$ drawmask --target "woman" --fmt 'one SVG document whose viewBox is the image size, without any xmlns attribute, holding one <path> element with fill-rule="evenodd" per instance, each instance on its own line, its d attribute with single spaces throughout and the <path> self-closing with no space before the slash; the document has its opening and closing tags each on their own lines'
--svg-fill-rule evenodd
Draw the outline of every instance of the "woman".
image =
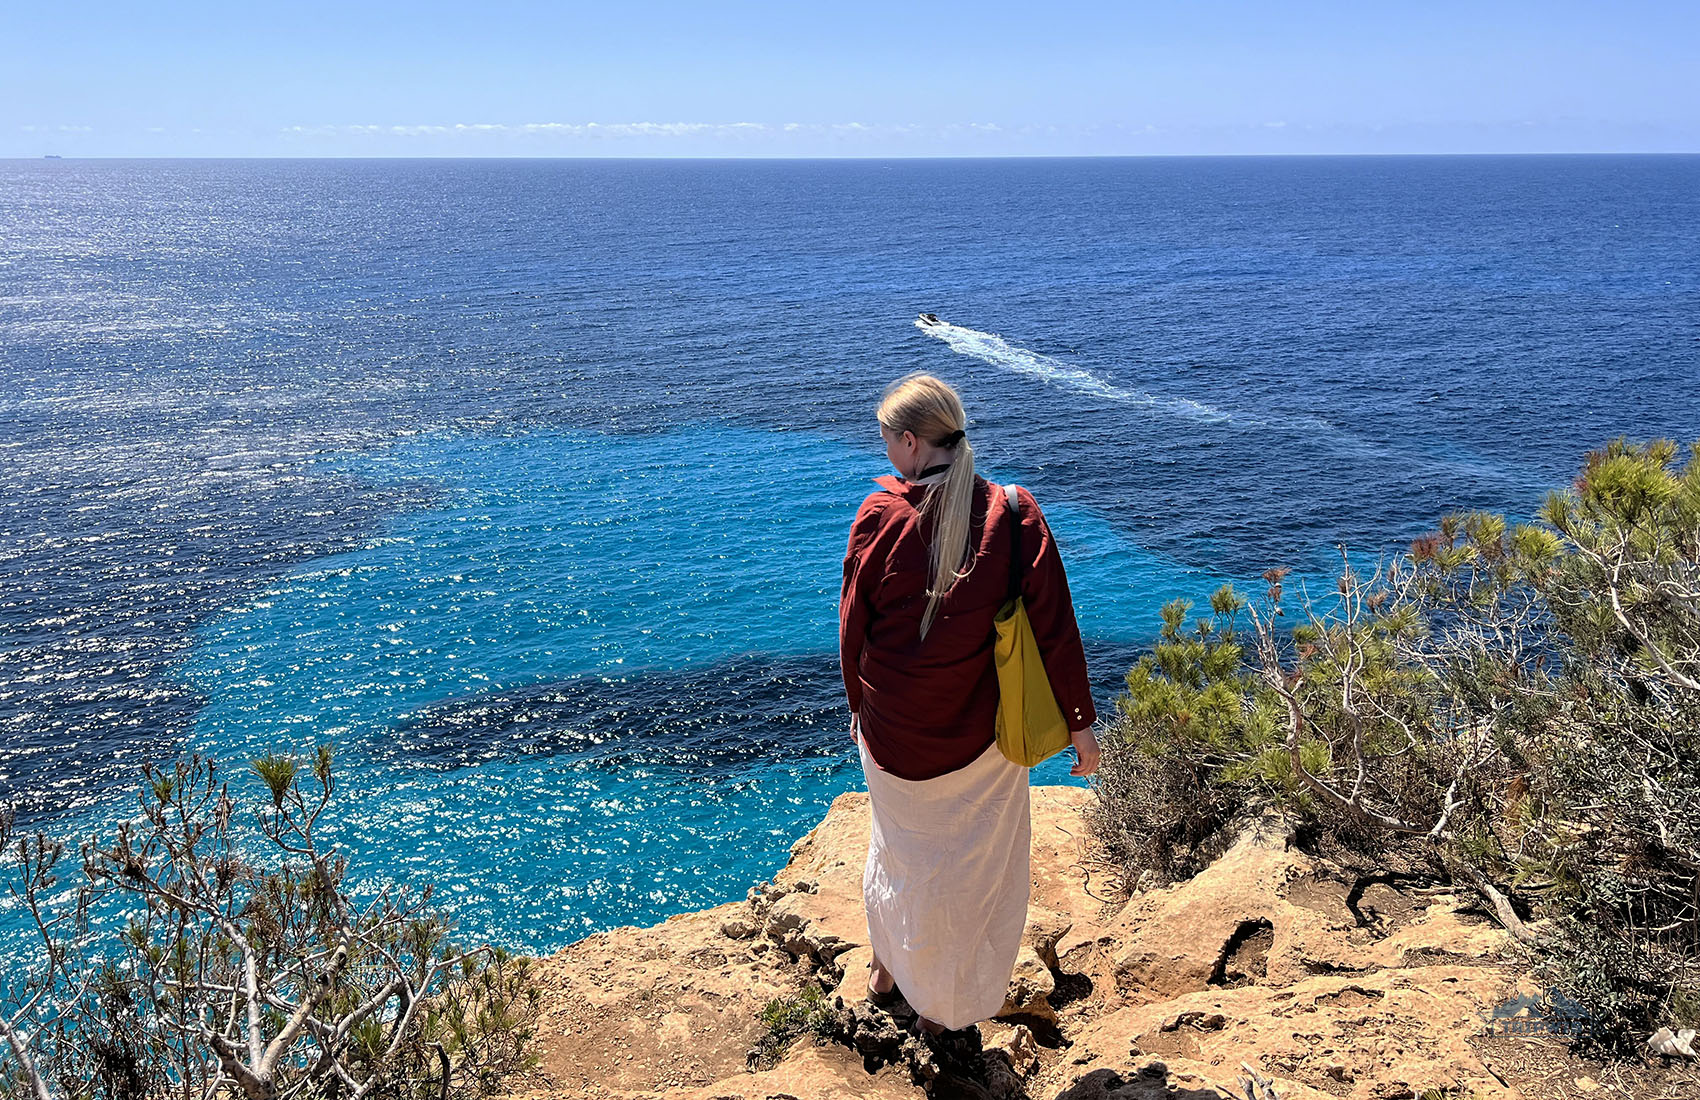
<svg viewBox="0 0 1700 1100">
<path fill-rule="evenodd" d="M 1045 519 L 1030 494 L 1018 489 L 1019 516 L 1012 514 L 1005 490 L 977 475 L 960 398 L 936 377 L 915 373 L 888 386 L 877 413 L 889 460 L 900 476 L 875 478 L 881 488 L 862 503 L 851 529 L 841 596 L 841 659 L 855 739 L 870 792 L 872 833 L 863 886 L 873 959 L 868 997 L 879 1004 L 905 997 L 929 1036 L 987 1019 L 1001 1009 L 1025 924 L 1029 889 L 1030 832 L 1027 769 L 1007 760 L 996 746 L 994 721 L 999 692 L 993 660 L 994 617 L 1009 595 L 1014 522 L 1021 524 L 1022 596 L 1077 755 L 1071 775 L 1092 775 L 1099 755 L 1083 650 L 1060 557 Z"/>
</svg>

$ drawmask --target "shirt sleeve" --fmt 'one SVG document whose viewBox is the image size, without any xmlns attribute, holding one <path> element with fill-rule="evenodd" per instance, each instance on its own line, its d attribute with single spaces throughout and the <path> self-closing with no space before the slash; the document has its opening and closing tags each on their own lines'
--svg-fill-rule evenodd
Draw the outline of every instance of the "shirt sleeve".
<svg viewBox="0 0 1700 1100">
<path fill-rule="evenodd" d="M 874 594 L 884 574 L 889 540 L 882 537 L 886 506 L 892 498 L 886 493 L 874 493 L 864 500 L 852 524 L 843 570 L 840 604 L 840 649 L 842 673 L 849 707 L 853 713 L 859 711 L 861 700 L 859 661 L 872 615 Z"/>
<path fill-rule="evenodd" d="M 1061 557 L 1051 531 L 1034 498 L 1022 487 L 1019 492 L 1021 511 L 1021 531 L 1024 566 L 1022 597 L 1055 697 L 1071 732 L 1091 725 L 1096 719 L 1082 642 Z"/>
</svg>

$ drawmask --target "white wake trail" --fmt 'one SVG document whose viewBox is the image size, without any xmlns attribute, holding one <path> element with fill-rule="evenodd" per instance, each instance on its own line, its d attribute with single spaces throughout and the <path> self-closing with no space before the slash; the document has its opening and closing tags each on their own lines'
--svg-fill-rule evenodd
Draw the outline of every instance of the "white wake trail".
<svg viewBox="0 0 1700 1100">
<path fill-rule="evenodd" d="M 955 352 L 1007 369 L 1087 394 L 1121 402 L 1161 410 L 1201 422 L 1224 423 L 1234 419 L 1231 414 L 1202 403 L 1182 398 L 1163 397 L 1118 386 L 1083 368 L 1010 344 L 1000 336 L 944 322 L 928 323 L 917 320 L 914 324 L 924 333 L 943 341 Z"/>
<path fill-rule="evenodd" d="M 1485 480 L 1505 482 L 1522 487 L 1543 485 L 1536 476 L 1483 462 L 1402 451 L 1396 444 L 1367 438 L 1312 414 L 1279 414 L 1267 419 L 1232 413 L 1190 399 L 1161 396 L 1121 387 L 1081 367 L 1013 345 L 997 335 L 943 322 L 914 322 L 921 331 L 946 343 L 952 350 L 990 364 L 1080 392 L 1212 425 L 1232 422 L 1240 428 L 1266 428 L 1310 433 L 1318 444 L 1357 459 L 1398 460 Z"/>
</svg>

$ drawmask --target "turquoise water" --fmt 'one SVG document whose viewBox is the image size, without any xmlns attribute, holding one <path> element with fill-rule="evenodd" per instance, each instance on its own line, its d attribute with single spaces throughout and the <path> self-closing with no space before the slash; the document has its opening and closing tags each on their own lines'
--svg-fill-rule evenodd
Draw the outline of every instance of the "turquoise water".
<svg viewBox="0 0 1700 1100">
<path fill-rule="evenodd" d="M 133 805 L 140 766 L 201 747 L 228 762 L 333 740 L 343 787 L 335 829 L 366 878 L 440 882 L 467 933 L 541 951 L 584 932 L 741 896 L 858 776 L 844 726 L 834 606 L 849 515 L 885 467 L 871 408 L 890 379 L 923 368 L 959 386 L 986 472 L 1028 485 L 1051 515 L 1074 586 L 1099 708 L 1106 712 L 1165 600 L 1280 566 L 1326 574 L 1342 543 L 1364 560 L 1404 545 L 1456 508 L 1528 512 L 1613 436 L 1692 438 L 1700 421 L 1700 157 L 1251 158 L 953 161 L 44 161 L 0 163 L 0 795 L 27 822 L 72 838 L 102 831 Z M 923 309 L 950 324 L 917 329 Z"/>
<path fill-rule="evenodd" d="M 342 786 L 334 836 L 366 874 L 444 885 L 462 922 L 527 949 L 547 950 L 595 928 L 734 898 L 782 865 L 789 842 L 815 824 L 834 795 L 861 785 L 836 684 L 837 600 L 848 521 L 881 465 L 864 452 L 819 436 L 700 424 L 654 433 L 419 434 L 369 452 L 321 455 L 321 465 L 377 482 L 426 484 L 438 493 L 438 506 L 397 517 L 361 547 L 304 564 L 205 624 L 179 674 L 203 698 L 191 742 L 222 761 L 334 743 Z M 834 674 L 805 706 L 769 708 L 788 731 L 770 754 L 740 726 L 698 731 L 685 713 L 635 736 L 600 728 L 597 712 L 522 722 L 498 746 L 408 742 L 402 732 L 461 703 L 478 708 L 477 737 L 489 736 L 490 698 L 536 699 L 564 683 L 607 704 L 655 705 L 686 676 L 712 684 L 720 668 L 729 693 L 753 688 L 740 663 L 792 659 Z M 1205 591 L 1215 578 L 1137 548 L 1093 512 L 1058 501 L 1047 510 L 1070 571 L 1084 634 L 1131 644 L 1148 632 L 1152 601 Z M 1060 759 L 1036 771 L 1035 782 L 1071 782 Z"/>
</svg>

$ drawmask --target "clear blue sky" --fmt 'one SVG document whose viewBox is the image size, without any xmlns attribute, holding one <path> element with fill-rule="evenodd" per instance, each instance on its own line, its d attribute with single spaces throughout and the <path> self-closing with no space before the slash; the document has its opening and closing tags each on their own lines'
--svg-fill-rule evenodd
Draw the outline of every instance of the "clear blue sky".
<svg viewBox="0 0 1700 1100">
<path fill-rule="evenodd" d="M 1279 3 L 902 3 L 542 2 L 134 3 L 10 0 L 0 5 L 0 156 L 454 156 L 949 155 L 1608 151 L 1700 151 L 1700 1 L 1495 3 Z"/>
</svg>

